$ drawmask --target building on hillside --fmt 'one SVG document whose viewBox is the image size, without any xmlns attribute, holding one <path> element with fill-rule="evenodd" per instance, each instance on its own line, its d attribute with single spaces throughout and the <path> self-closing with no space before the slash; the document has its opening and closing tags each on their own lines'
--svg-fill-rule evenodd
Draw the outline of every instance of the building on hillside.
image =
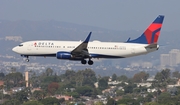
<svg viewBox="0 0 180 105">
<path fill-rule="evenodd" d="M 4 81 L 0 80 L 0 86 L 4 86 Z"/>
<path fill-rule="evenodd" d="M 34 88 L 30 91 L 33 93 L 36 91 L 42 91 L 42 89 L 40 88 Z"/>
<path fill-rule="evenodd" d="M 137 83 L 137 87 L 143 86 L 144 87 L 149 87 L 153 84 L 151 83 Z"/>
<path fill-rule="evenodd" d="M 25 87 L 15 87 L 11 89 L 13 93 L 18 92 L 19 92 L 25 89 Z"/>
<path fill-rule="evenodd" d="M 67 101 L 72 100 L 74 98 L 72 96 L 62 95 L 57 94 L 52 97 L 54 97 L 58 99 L 62 99 L 63 98 Z"/>
</svg>

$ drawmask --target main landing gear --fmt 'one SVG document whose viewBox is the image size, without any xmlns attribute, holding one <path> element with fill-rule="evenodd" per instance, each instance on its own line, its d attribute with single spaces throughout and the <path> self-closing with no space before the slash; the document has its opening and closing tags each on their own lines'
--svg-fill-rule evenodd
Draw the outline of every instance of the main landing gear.
<svg viewBox="0 0 180 105">
<path fill-rule="evenodd" d="M 90 58 L 88 62 L 89 66 L 90 65 L 93 65 L 93 62 Z M 81 62 L 82 64 L 86 64 L 87 62 L 86 60 L 82 59 Z"/>
</svg>

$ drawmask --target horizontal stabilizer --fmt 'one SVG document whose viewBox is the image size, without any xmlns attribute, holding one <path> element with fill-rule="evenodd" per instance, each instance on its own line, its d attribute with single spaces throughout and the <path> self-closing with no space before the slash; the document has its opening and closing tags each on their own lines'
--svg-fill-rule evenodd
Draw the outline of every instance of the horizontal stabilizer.
<svg viewBox="0 0 180 105">
<path fill-rule="evenodd" d="M 156 44 L 149 44 L 149 45 L 144 48 L 157 48 L 159 46 Z"/>
</svg>

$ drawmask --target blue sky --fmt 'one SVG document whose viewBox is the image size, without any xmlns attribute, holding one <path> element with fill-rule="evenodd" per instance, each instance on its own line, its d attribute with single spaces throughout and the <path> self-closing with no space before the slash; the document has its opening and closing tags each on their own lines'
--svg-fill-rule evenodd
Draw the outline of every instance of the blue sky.
<svg viewBox="0 0 180 105">
<path fill-rule="evenodd" d="M 165 15 L 165 19 L 163 27 L 163 30 L 166 31 L 180 30 L 180 0 L 124 0 L 0 0 L 0 20 L 55 20 L 64 22 L 75 23 L 79 24 L 99 27 L 116 30 L 143 30 L 160 14 Z"/>
</svg>

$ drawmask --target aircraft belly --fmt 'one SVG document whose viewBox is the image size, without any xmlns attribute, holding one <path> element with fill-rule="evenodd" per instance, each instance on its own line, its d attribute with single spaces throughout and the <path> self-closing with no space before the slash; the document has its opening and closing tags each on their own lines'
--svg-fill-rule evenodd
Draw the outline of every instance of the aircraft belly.
<svg viewBox="0 0 180 105">
<path fill-rule="evenodd" d="M 98 50 L 94 51 L 90 51 L 90 54 L 94 56 L 94 58 L 122 58 L 126 57 L 130 54 L 129 51 L 126 50 L 122 51 L 124 50 L 119 50 L 115 49 L 113 50 L 100 50 L 96 51 Z"/>
<path fill-rule="evenodd" d="M 31 50 L 26 50 L 24 53 L 24 55 L 35 56 L 53 56 L 51 55 L 55 56 L 57 52 L 56 49 L 55 49 L 48 48 L 50 49 L 45 48 L 47 49 L 39 48 L 33 47 L 35 48 L 31 48 Z"/>
<path fill-rule="evenodd" d="M 147 54 L 149 52 L 143 47 L 139 47 L 135 48 L 132 48 L 132 54 L 131 54 L 126 57 L 131 57 L 139 55 Z"/>
<path fill-rule="evenodd" d="M 122 58 L 135 56 L 143 54 L 146 54 L 150 51 L 148 51 L 143 47 L 132 47 L 130 48 L 126 48 L 126 50 L 113 49 L 107 50 L 91 50 L 90 53 L 92 56 L 92 57 L 97 58 Z"/>
</svg>

